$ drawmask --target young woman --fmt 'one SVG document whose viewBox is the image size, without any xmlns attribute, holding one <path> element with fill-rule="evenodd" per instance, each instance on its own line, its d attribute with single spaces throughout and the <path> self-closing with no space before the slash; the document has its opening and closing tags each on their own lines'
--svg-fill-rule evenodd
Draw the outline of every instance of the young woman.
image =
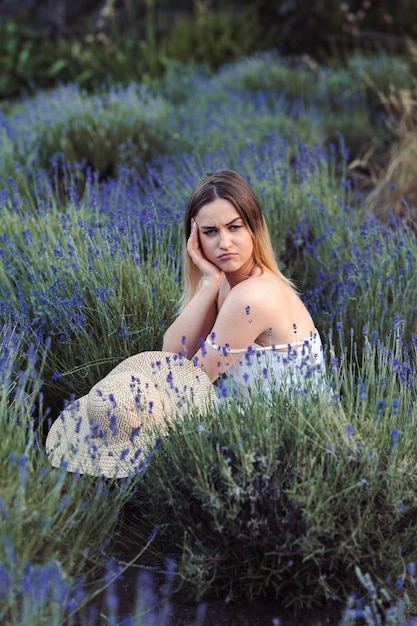
<svg viewBox="0 0 417 626">
<path fill-rule="evenodd" d="M 208 374 L 212 381 L 223 380 L 233 381 L 233 387 L 247 396 L 254 387 L 268 391 L 274 386 L 304 386 L 309 379 L 316 387 L 323 361 L 321 340 L 310 315 L 290 281 L 283 276 L 276 263 L 265 219 L 259 203 L 248 183 L 234 171 L 224 169 L 204 176 L 193 190 L 186 209 L 184 220 L 184 260 L 185 286 L 179 315 L 164 335 L 163 350 L 182 353 L 197 363 Z"/>
<path fill-rule="evenodd" d="M 304 392 L 308 388 L 317 388 L 323 358 L 320 339 L 310 316 L 291 283 L 282 274 L 276 264 L 265 220 L 258 202 L 247 182 L 232 170 L 222 170 L 203 177 L 192 192 L 185 215 L 185 287 L 180 314 L 165 333 L 162 352 L 147 352 L 129 357 L 115 367 L 84 396 L 67 407 L 51 427 L 46 442 L 46 449 L 53 466 L 63 466 L 69 471 L 114 477 L 123 477 L 142 471 L 144 453 L 153 447 L 155 434 L 163 435 L 167 423 L 192 401 L 196 407 L 206 408 L 216 397 L 211 381 L 216 381 L 218 393 L 225 396 L 240 390 L 243 398 L 258 390 L 268 393 L 275 387 Z"/>
</svg>

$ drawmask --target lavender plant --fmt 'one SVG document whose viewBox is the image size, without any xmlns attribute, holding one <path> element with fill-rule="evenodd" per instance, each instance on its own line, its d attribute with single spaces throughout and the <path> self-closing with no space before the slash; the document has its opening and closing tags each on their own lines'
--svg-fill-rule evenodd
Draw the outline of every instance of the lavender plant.
<svg viewBox="0 0 417 626">
<path fill-rule="evenodd" d="M 369 575 L 356 568 L 356 574 L 366 595 L 353 594 L 349 597 L 339 626 L 354 626 L 359 622 L 368 626 L 415 626 L 417 622 L 415 618 L 410 615 L 412 604 L 408 591 L 404 597 L 392 602 L 391 594 L 385 587 L 377 588 Z M 409 562 L 406 568 L 405 574 L 396 581 L 397 587 L 402 587 L 407 583 L 413 592 L 415 585 L 415 562 Z"/>
<path fill-rule="evenodd" d="M 3 209 L 5 224 L 1 288 L 3 312 L 11 315 L 19 310 L 19 324 L 28 324 L 35 340 L 47 335 L 52 338 L 53 348 L 47 360 L 47 380 L 60 390 L 61 400 L 69 396 L 74 384 L 78 393 L 95 382 L 121 359 L 135 351 L 159 347 L 164 329 L 163 322 L 173 316 L 178 296 L 177 279 L 181 257 L 176 224 L 171 221 L 176 212 L 156 215 L 151 196 L 139 207 L 133 199 L 126 202 L 131 190 L 120 183 L 109 187 L 106 192 L 91 189 L 82 202 L 72 199 L 61 213 L 46 205 L 33 213 L 9 201 Z M 123 205 L 117 208 L 122 193 Z"/>
<path fill-rule="evenodd" d="M 359 380 L 353 358 L 341 364 L 334 360 L 326 382 L 328 387 L 313 400 L 303 392 L 294 395 L 278 394 L 270 401 L 258 397 L 241 407 L 232 401 L 222 403 L 214 414 L 190 417 L 179 431 L 172 429 L 163 447 L 154 458 L 138 488 L 138 506 L 144 502 L 148 523 L 160 523 L 165 529 L 165 542 L 162 549 L 178 555 L 180 577 L 198 598 L 214 591 L 236 598 L 243 596 L 252 598 L 271 593 L 286 605 L 307 606 L 321 602 L 323 598 L 343 600 L 356 586 L 355 566 L 366 567 L 373 579 L 395 591 L 396 582 L 404 567 L 404 561 L 413 559 L 416 507 L 414 470 L 416 457 L 413 439 L 416 426 L 413 411 L 415 399 L 415 376 L 410 370 L 407 377 L 397 377 L 400 341 L 393 334 L 391 348 L 374 345 L 365 353 Z M 375 376 L 380 383 L 375 390 Z"/>
<path fill-rule="evenodd" d="M 154 558 L 162 570 L 167 552 L 177 555 L 179 581 L 196 596 L 214 592 L 236 597 L 271 593 L 299 607 L 320 602 L 323 597 L 343 599 L 358 587 L 355 567 L 368 572 L 378 587 L 384 585 L 394 603 L 403 590 L 395 586 L 413 556 L 416 527 L 415 441 L 416 301 L 415 290 L 416 236 L 394 220 L 382 226 L 365 208 L 365 198 L 350 186 L 347 167 L 348 152 L 341 136 L 337 146 L 326 147 L 326 124 L 339 105 L 337 92 L 348 76 L 325 73 L 310 102 L 291 99 L 277 79 L 290 73 L 256 58 L 236 64 L 236 77 L 228 66 L 211 76 L 198 71 L 183 78 L 188 92 L 180 95 L 178 82 L 160 81 L 161 95 L 134 87 L 89 97 L 71 86 L 18 104 L 1 118 L 0 203 L 2 226 L 0 253 L 1 384 L 0 417 L 5 430 L 0 447 L 1 516 L 5 539 L 0 549 L 1 575 L 8 593 L 4 616 L 18 622 L 22 615 L 28 620 L 30 604 L 24 592 L 29 573 L 39 584 L 52 573 L 60 583 L 55 591 L 46 585 L 32 618 L 70 623 L 70 607 L 81 606 L 89 594 L 79 582 L 103 569 L 114 536 L 118 511 L 134 491 L 140 507 L 137 556 L 146 544 L 149 532 L 158 524 L 162 528 Z M 165 326 L 175 314 L 182 279 L 180 221 L 188 194 L 201 173 L 222 167 L 233 167 L 249 180 L 263 204 L 276 251 L 285 272 L 297 282 L 324 339 L 327 361 L 326 390 L 312 401 L 306 394 L 255 399 L 242 409 L 230 398 L 213 415 L 190 415 L 171 432 L 143 475 L 130 485 L 112 486 L 51 470 L 43 451 L 44 430 L 73 393 L 80 397 L 117 362 L 135 352 L 160 347 Z M 150 125 L 135 135 L 138 108 Z M 364 105 L 360 95 L 351 94 L 352 111 Z M 117 164 L 105 181 L 102 176 L 111 162 Z M 305 74 L 296 73 L 302 86 Z"/>
<path fill-rule="evenodd" d="M 359 340 L 365 327 L 370 334 L 376 333 L 383 340 L 399 322 L 405 336 L 409 342 L 415 333 L 417 304 L 414 291 L 416 252 L 415 239 L 412 229 L 403 231 L 395 221 L 388 225 L 383 225 L 371 214 L 365 214 L 359 224 L 354 214 L 347 215 L 344 210 L 336 219 L 343 224 L 335 228 L 330 227 L 313 252 L 316 266 L 325 285 L 321 292 L 320 302 L 313 303 L 319 293 L 311 290 L 308 295 L 313 309 L 325 307 L 331 326 L 341 326 L 347 334 L 351 329 Z M 328 213 L 325 207 L 323 217 Z"/>
<path fill-rule="evenodd" d="M 175 72 L 156 84 L 154 91 L 135 85 L 125 88 L 117 88 L 89 96 L 73 84 L 50 92 L 42 91 L 28 101 L 15 106 L 3 121 L 3 142 L 8 142 L 10 159 L 3 166 L 5 179 L 14 162 L 19 162 L 23 168 L 50 167 L 50 159 L 58 153 L 64 162 L 89 164 L 104 176 L 117 175 L 120 167 L 127 166 L 143 172 L 145 163 L 158 154 L 186 151 L 202 154 L 217 148 L 223 148 L 226 137 L 233 137 L 233 144 L 229 144 L 229 150 L 247 146 L 248 141 L 258 143 L 272 134 L 280 134 L 292 139 L 296 134 L 310 145 L 327 142 L 334 139 L 335 123 L 327 113 L 323 116 L 321 100 L 305 100 L 305 87 L 296 97 L 287 91 L 296 87 L 297 68 L 285 68 L 279 60 L 272 63 L 268 57 L 257 57 L 221 69 L 212 78 L 197 68 L 193 74 L 182 72 L 180 81 Z M 251 77 L 258 81 L 261 74 L 269 78 L 271 85 L 252 86 Z M 271 77 L 277 72 L 285 77 L 275 81 Z M 358 105 L 357 113 L 358 123 L 364 112 Z M 304 84 L 311 77 L 309 73 L 303 70 Z M 331 124 L 331 133 L 326 133 L 326 124 Z M 292 72 L 292 81 L 287 81 L 288 72 Z M 259 65 L 269 70 L 263 73 Z M 122 100 L 123 106 L 115 105 Z M 251 123 L 255 117 L 258 124 Z M 157 95 L 158 86 L 162 95 Z M 198 101 L 198 116 L 195 105 Z M 181 84 L 181 94 L 177 94 Z"/>
<path fill-rule="evenodd" d="M 163 150 L 165 140 L 162 122 L 167 112 L 167 107 L 163 98 L 154 95 L 142 85 L 133 84 L 125 88 L 115 87 L 100 93 L 88 94 L 75 85 L 64 86 L 52 91 L 40 91 L 25 104 L 20 104 L 8 118 L 6 132 L 13 141 L 13 159 L 26 167 L 50 168 L 50 160 L 57 154 L 63 155 L 63 160 L 82 164 L 100 172 L 102 176 L 116 176 L 120 166 L 129 161 L 132 167 L 143 170 L 145 162 Z"/>
<path fill-rule="evenodd" d="M 0 545 L 0 618 L 3 624 L 38 624 L 47 620 L 52 624 L 62 624 L 63 616 L 77 607 L 86 595 L 78 592 L 78 581 L 87 580 L 101 570 L 108 557 L 112 542 L 112 535 L 122 504 L 130 497 L 128 484 L 112 489 L 108 484 L 92 477 L 68 475 L 65 471 L 52 470 L 43 451 L 43 426 L 47 413 L 42 394 L 42 376 L 50 345 L 48 341 L 38 346 L 26 347 L 26 337 L 10 325 L 4 324 L 0 337 L 0 417 L 2 425 L 2 435 L 0 447 L 0 515 L 2 534 Z"/>
<path fill-rule="evenodd" d="M 150 180 L 147 187 L 143 178 L 132 180 L 130 172 L 104 184 L 93 177 L 88 179 L 82 198 L 77 198 L 76 183 L 68 176 L 65 203 L 54 195 L 54 189 L 45 173 L 37 175 L 33 191 L 37 207 L 27 204 L 25 195 L 17 189 L 4 192 L 2 200 L 4 226 L 0 293 L 3 311 L 11 316 L 18 309 L 20 323 L 28 324 L 34 337 L 51 336 L 54 344 L 47 363 L 47 389 L 55 406 L 75 390 L 78 395 L 85 392 L 119 360 L 133 352 L 160 347 L 165 324 L 173 318 L 180 293 L 181 259 L 179 224 L 187 193 L 201 169 L 215 169 L 225 164 L 223 149 L 203 158 L 185 156 L 173 163 L 171 159 L 160 159 L 155 169 L 148 168 Z M 284 254 L 287 236 L 299 229 L 300 250 L 304 245 L 303 234 L 297 226 L 305 217 L 304 197 L 321 195 L 330 210 L 335 211 L 338 205 L 334 198 L 341 188 L 336 169 L 330 166 L 328 155 L 319 149 L 310 151 L 304 144 L 291 145 L 284 139 L 271 139 L 261 144 L 259 154 L 251 146 L 229 157 L 228 163 L 252 181 L 263 203 L 277 250 Z M 161 170 L 165 186 L 151 184 Z M 291 209 L 289 216 L 280 209 L 286 205 Z M 287 270 L 296 272 L 299 267 L 295 264 Z M 291 153 L 295 159 L 295 167 L 291 163 Z"/>
</svg>

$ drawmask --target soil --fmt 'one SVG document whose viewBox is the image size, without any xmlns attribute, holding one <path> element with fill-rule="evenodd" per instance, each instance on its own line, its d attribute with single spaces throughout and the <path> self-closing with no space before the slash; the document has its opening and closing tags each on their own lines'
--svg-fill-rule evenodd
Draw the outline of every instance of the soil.
<svg viewBox="0 0 417 626">
<path fill-rule="evenodd" d="M 259 601 L 252 603 L 241 603 L 229 606 L 213 603 L 208 604 L 204 626 L 304 626 L 336 626 L 340 621 L 340 613 L 329 607 L 300 612 L 296 616 L 293 612 L 283 611 L 278 604 L 270 601 Z M 171 626 L 188 626 L 192 624 L 193 614 L 195 620 L 195 611 L 188 616 L 186 612 L 182 611 L 173 616 Z"/>
<path fill-rule="evenodd" d="M 204 599 L 201 603 L 190 601 L 189 597 L 177 592 L 168 599 L 171 606 L 170 617 L 168 621 L 163 621 L 163 626 L 336 626 L 340 623 L 342 608 L 334 603 L 327 603 L 322 606 L 296 611 L 286 608 L 277 600 L 262 598 L 253 601 L 243 600 L 231 602 L 217 597 Z M 114 591 L 118 601 L 118 617 L 120 621 L 122 617 L 133 616 L 135 609 L 135 604 L 138 582 L 138 568 L 134 566 L 125 571 L 121 577 L 116 583 Z M 106 590 L 94 599 L 92 603 L 104 617 L 107 613 Z M 126 561 L 126 551 L 122 560 Z"/>
<path fill-rule="evenodd" d="M 334 603 L 324 603 L 322 606 L 296 611 L 283 607 L 281 602 L 271 599 L 262 598 L 252 602 L 245 600 L 230 602 L 217 597 L 205 599 L 200 603 L 190 601 L 184 594 L 178 593 L 169 598 L 171 609 L 169 621 L 162 621 L 163 626 L 337 626 L 341 619 L 342 607 Z M 132 616 L 135 608 L 138 573 L 142 570 L 135 565 L 126 570 L 116 583 L 114 591 L 118 600 L 118 617 Z M 124 526 L 123 539 L 120 543 L 116 541 L 112 549 L 111 556 L 120 562 L 129 562 L 135 554 L 135 536 L 129 538 Z M 99 610 L 101 615 L 107 616 L 106 590 L 94 599 L 92 603 Z M 146 557 L 141 567 L 146 565 Z"/>
<path fill-rule="evenodd" d="M 206 600 L 199 605 L 184 598 L 177 594 L 170 601 L 172 608 L 168 622 L 163 621 L 163 626 L 337 626 L 341 619 L 341 607 L 334 604 L 328 604 L 295 613 L 289 609 L 283 609 L 282 605 L 277 601 L 266 599 L 261 599 L 251 602 L 247 601 L 229 602 L 216 598 Z M 117 585 L 117 594 L 119 605 L 119 619 L 133 614 L 135 603 L 135 592 L 137 584 L 137 569 L 131 572 L 127 571 Z M 94 604 L 103 616 L 107 613 L 105 593 L 94 600 Z"/>
</svg>

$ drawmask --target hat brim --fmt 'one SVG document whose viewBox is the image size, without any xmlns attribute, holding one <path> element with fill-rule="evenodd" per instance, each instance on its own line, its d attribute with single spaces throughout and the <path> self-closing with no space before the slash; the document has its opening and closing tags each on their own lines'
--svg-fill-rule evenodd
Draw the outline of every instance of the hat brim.
<svg viewBox="0 0 417 626">
<path fill-rule="evenodd" d="M 152 447 L 149 437 L 146 439 L 137 435 L 130 444 L 114 442 L 110 443 L 104 439 L 94 436 L 87 414 L 88 395 L 85 395 L 64 410 L 53 424 L 48 434 L 46 442 L 46 452 L 53 467 L 62 468 L 69 472 L 112 478 L 123 478 L 143 472 L 146 466 L 147 457 Z"/>
<path fill-rule="evenodd" d="M 119 443 L 116 438 L 101 433 L 99 437 L 90 422 L 88 411 L 89 393 L 76 401 L 63 410 L 51 427 L 46 440 L 46 452 L 53 467 L 60 467 L 69 472 L 114 478 L 123 478 L 142 473 L 146 468 L 150 453 L 156 444 L 157 437 L 164 434 L 163 421 L 156 419 L 154 423 L 135 430 L 135 435 Z M 217 399 L 209 376 L 185 358 L 172 353 L 154 351 L 141 353 L 124 360 L 111 371 L 105 378 L 127 372 L 148 376 L 162 395 L 179 397 L 192 391 L 192 405 L 198 409 L 205 409 Z M 176 417 L 172 412 L 165 418 L 171 422 Z M 190 404 L 182 402 L 182 410 L 190 409 Z M 168 385 L 167 374 L 173 374 L 174 387 L 170 377 Z M 177 418 L 180 411 L 177 406 Z"/>
</svg>

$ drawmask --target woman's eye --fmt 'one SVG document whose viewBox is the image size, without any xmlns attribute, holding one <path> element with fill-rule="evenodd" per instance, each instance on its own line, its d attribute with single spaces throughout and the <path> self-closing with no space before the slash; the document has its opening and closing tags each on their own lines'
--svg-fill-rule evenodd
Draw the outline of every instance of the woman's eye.
<svg viewBox="0 0 417 626">
<path fill-rule="evenodd" d="M 237 230 L 241 228 L 241 225 L 231 225 L 230 228 L 230 230 L 235 231 L 233 230 Z"/>
<path fill-rule="evenodd" d="M 205 229 L 204 234 L 209 236 L 215 234 L 215 229 L 209 229 L 211 230 L 206 230 Z"/>
</svg>

